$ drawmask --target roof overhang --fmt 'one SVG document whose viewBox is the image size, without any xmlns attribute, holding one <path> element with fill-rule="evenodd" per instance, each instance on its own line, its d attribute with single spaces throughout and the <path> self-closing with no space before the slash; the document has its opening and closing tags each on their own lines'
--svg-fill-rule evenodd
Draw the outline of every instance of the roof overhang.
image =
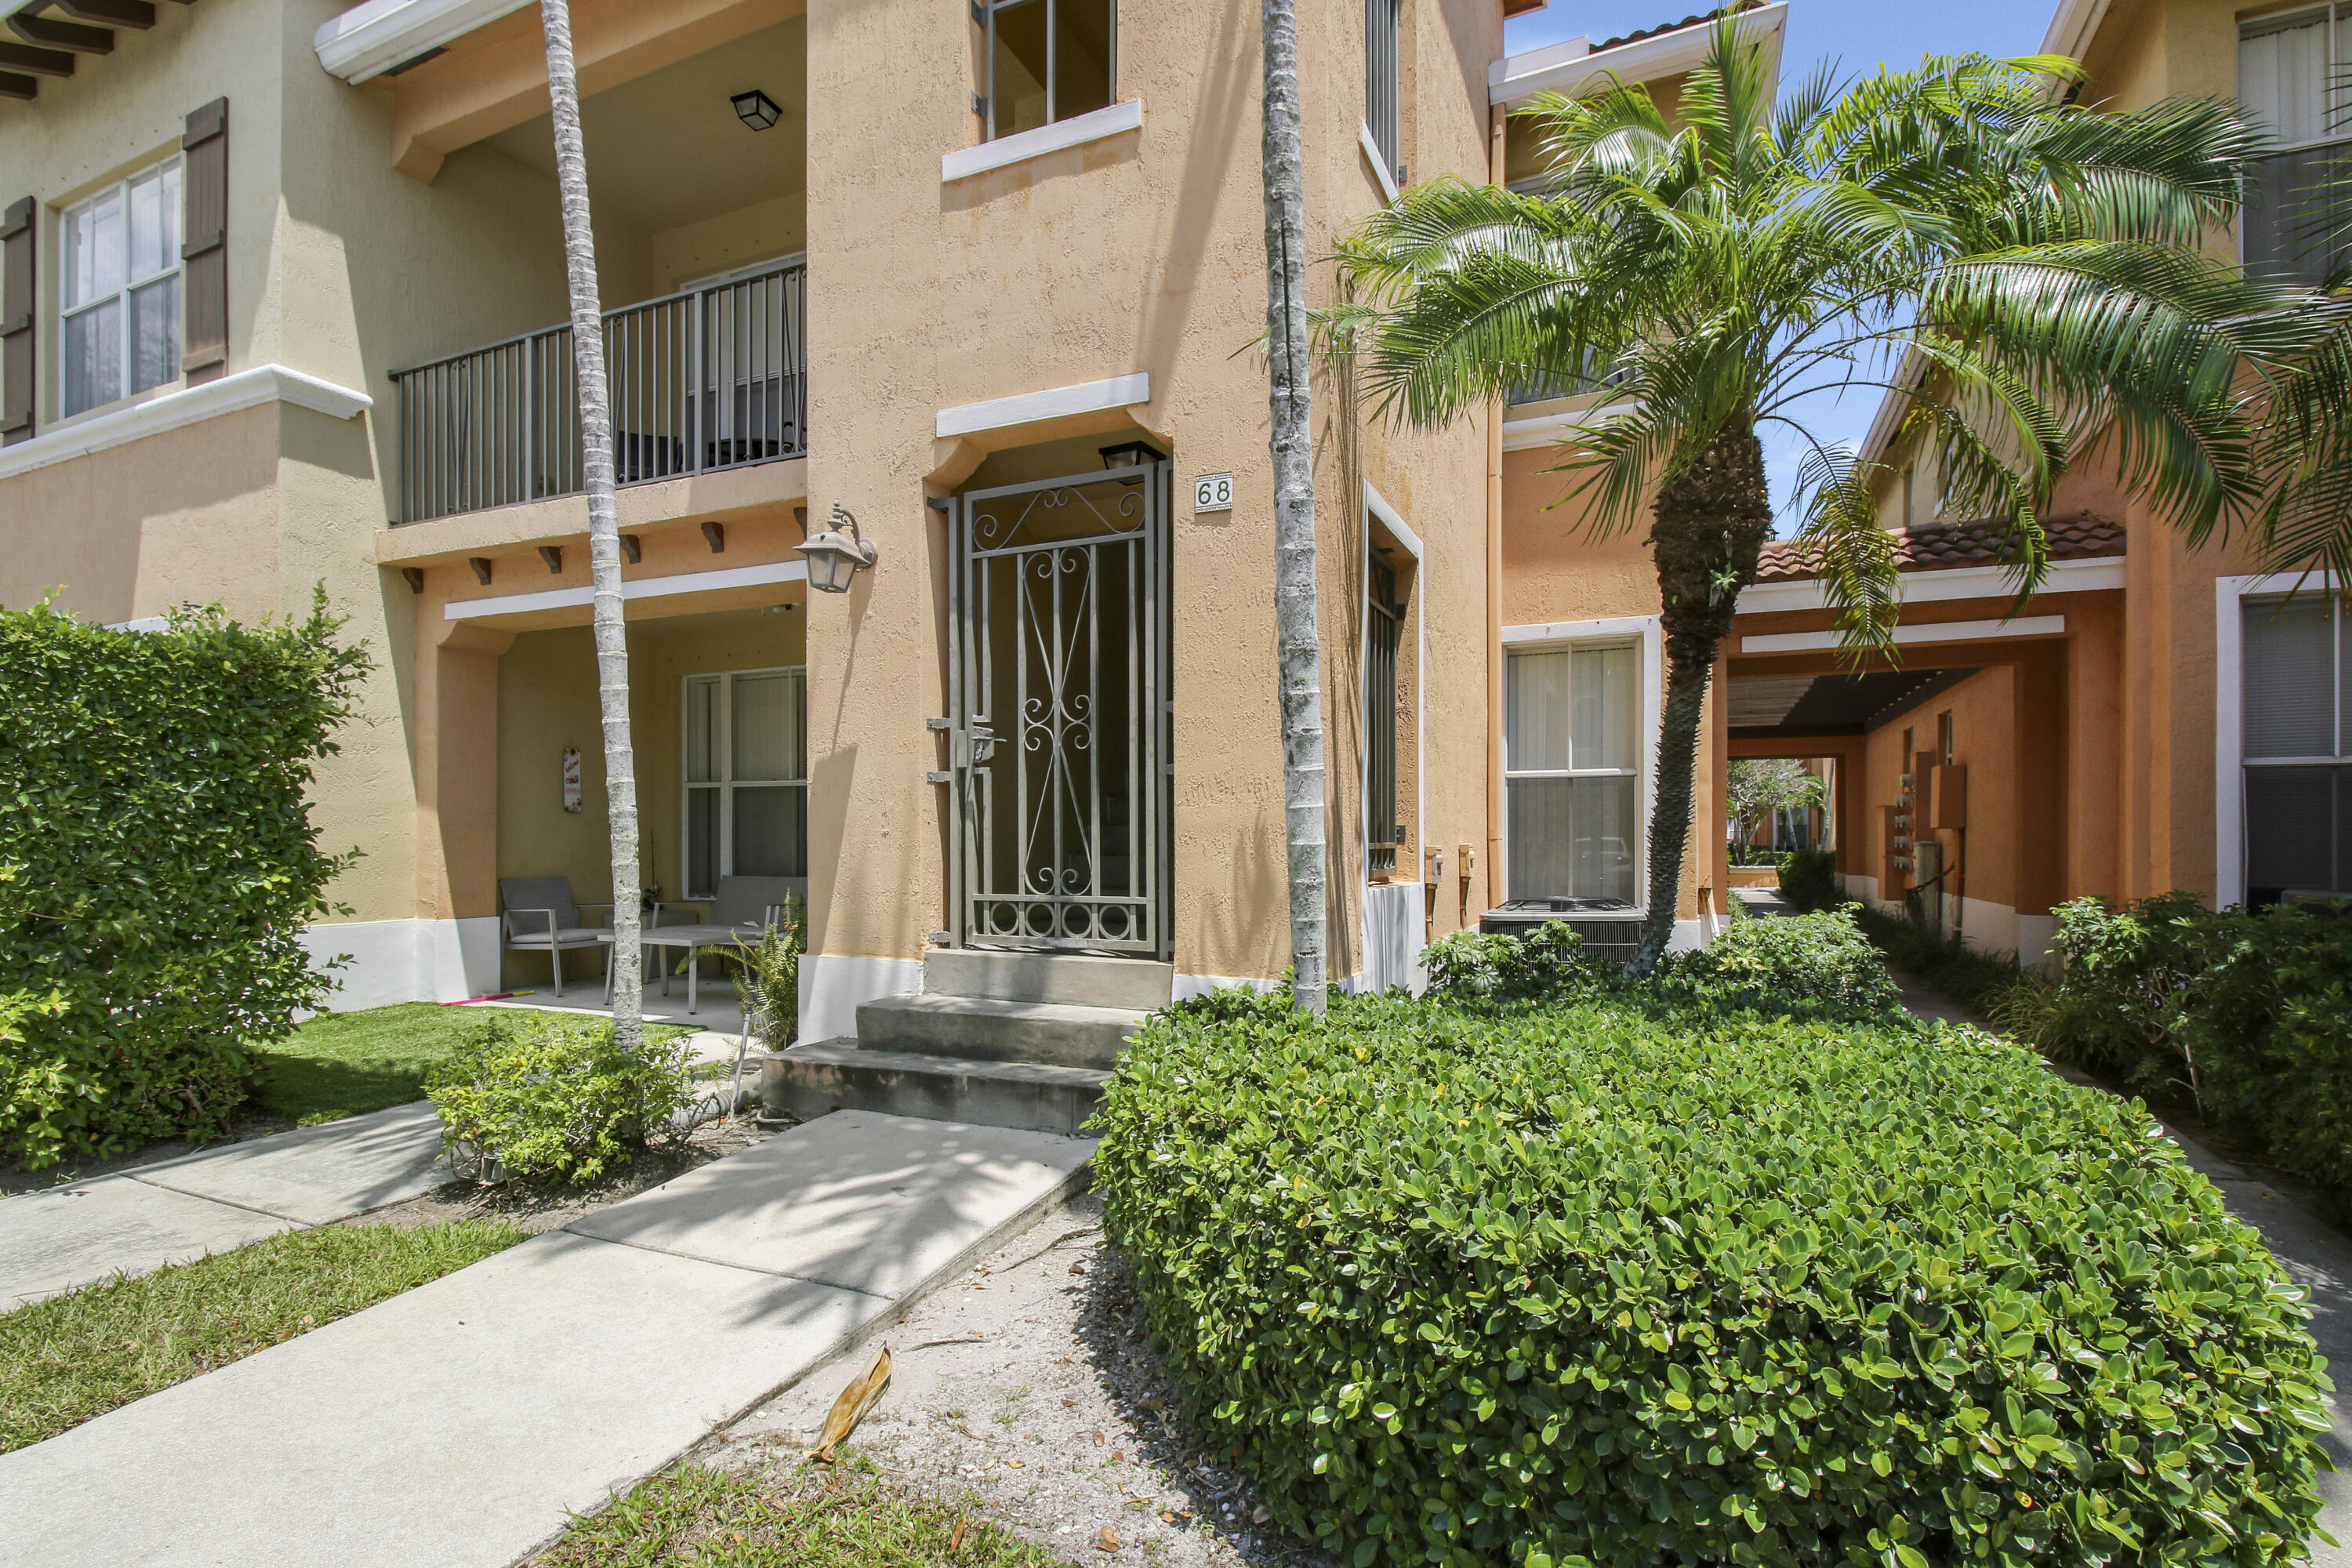
<svg viewBox="0 0 2352 1568">
<path fill-rule="evenodd" d="M 314 49 L 324 69 L 355 86 L 505 16 L 530 6 L 533 0 L 366 0 L 321 24 L 314 32 Z M 0 0 L 0 9 L 8 6 L 13 0 Z"/>
<path fill-rule="evenodd" d="M 1654 80 L 1685 73 L 1704 63 L 1712 47 L 1715 26 L 1713 23 L 1683 28 L 1601 51 L 1594 51 L 1583 37 L 1493 62 L 1488 71 L 1490 103 L 1508 108 L 1545 91 L 1578 98 L 1604 91 L 1616 83 Z M 1739 39 L 1761 41 L 1776 79 L 1785 37 L 1787 0 L 1740 14 L 1735 23 Z"/>
</svg>

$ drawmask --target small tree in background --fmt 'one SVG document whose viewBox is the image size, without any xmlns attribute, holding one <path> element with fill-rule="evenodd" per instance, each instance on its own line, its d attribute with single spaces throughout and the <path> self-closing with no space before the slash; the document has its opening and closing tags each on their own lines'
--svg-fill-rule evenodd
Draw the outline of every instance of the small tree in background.
<svg viewBox="0 0 2352 1568">
<path fill-rule="evenodd" d="M 307 620 L 241 627 L 215 607 L 177 612 L 162 633 L 123 633 L 84 625 L 45 604 L 0 616 L 0 1154 L 33 1168 L 123 1152 L 156 1137 L 216 1134 L 247 1096 L 249 1046 L 287 1037 L 299 1014 L 324 1003 L 332 981 L 312 968 L 301 937 L 331 907 L 324 889 L 357 856 L 322 851 L 305 801 L 317 762 L 339 750 L 332 738 L 371 660 L 360 647 L 340 644 L 321 590 Z"/>
<path fill-rule="evenodd" d="M 1727 807 L 1732 823 L 1730 845 L 1735 857 L 1753 842 L 1759 828 L 1782 810 L 1820 808 L 1826 805 L 1825 781 L 1796 759 L 1740 759 L 1728 763 Z"/>
</svg>

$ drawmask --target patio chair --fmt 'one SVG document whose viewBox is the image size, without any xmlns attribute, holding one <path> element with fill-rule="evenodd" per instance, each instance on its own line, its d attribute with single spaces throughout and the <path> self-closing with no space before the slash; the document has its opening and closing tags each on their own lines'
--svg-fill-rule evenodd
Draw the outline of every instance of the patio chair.
<svg viewBox="0 0 2352 1568">
<path fill-rule="evenodd" d="M 508 949 L 549 952 L 552 964 L 554 994 L 560 997 L 563 991 L 563 952 L 575 948 L 594 948 L 606 945 L 610 931 L 582 924 L 582 908 L 604 910 L 609 920 L 610 903 L 579 905 L 572 897 L 567 877 L 504 879 L 499 881 L 503 945 Z"/>
</svg>

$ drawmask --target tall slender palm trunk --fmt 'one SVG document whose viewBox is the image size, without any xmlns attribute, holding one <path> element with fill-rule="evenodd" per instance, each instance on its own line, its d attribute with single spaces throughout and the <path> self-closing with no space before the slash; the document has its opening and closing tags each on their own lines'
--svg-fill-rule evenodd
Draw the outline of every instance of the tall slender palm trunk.
<svg viewBox="0 0 2352 1568">
<path fill-rule="evenodd" d="M 1770 536 L 1772 520 L 1761 448 L 1750 417 L 1734 416 L 1696 462 L 1660 487 L 1650 539 L 1661 591 L 1666 680 L 1655 768 L 1656 792 L 1649 831 L 1647 916 L 1632 971 L 1646 976 L 1664 954 L 1673 934 L 1696 798 L 1698 742 L 1707 689 L 1721 643 L 1733 630 L 1739 590 L 1754 580 L 1762 546 Z"/>
<path fill-rule="evenodd" d="M 1293 0 L 1264 0 L 1262 153 L 1268 297 L 1268 344 L 1271 373 L 1271 452 L 1275 486 L 1276 572 L 1276 598 L 1295 1002 L 1318 1013 L 1327 1005 L 1326 943 L 1328 864 L 1310 388 L 1306 298 L 1304 208 L 1295 8 Z"/>
<path fill-rule="evenodd" d="M 593 616 L 608 807 L 614 926 L 612 1011 L 616 1044 L 625 1051 L 642 1044 L 639 845 L 612 437 L 599 287 L 567 0 L 541 0 L 567 267 L 592 566 Z"/>
</svg>

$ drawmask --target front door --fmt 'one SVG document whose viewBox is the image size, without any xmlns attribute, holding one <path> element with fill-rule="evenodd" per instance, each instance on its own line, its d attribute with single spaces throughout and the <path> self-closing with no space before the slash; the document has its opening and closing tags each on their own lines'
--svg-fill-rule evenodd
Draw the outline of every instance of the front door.
<svg viewBox="0 0 2352 1568">
<path fill-rule="evenodd" d="M 951 897 L 959 944 L 1167 957 L 1168 774 L 1166 752 L 1167 462 L 968 492 L 954 508 L 955 555 L 953 668 L 957 841 Z"/>
</svg>

